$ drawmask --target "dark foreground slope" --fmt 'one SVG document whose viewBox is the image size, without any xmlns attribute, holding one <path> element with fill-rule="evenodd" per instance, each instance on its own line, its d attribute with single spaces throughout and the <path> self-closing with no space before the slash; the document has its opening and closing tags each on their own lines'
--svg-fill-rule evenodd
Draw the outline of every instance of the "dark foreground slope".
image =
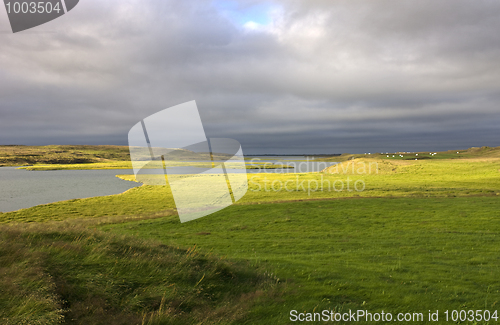
<svg viewBox="0 0 500 325">
<path fill-rule="evenodd" d="M 69 229 L 62 225 L 39 225 L 21 228 L 13 226 L 0 228 L 0 323 L 5 325 L 12 324 L 184 324 L 220 324 L 239 323 L 253 304 L 272 292 L 275 281 L 260 275 L 243 263 L 237 264 L 211 256 L 200 254 L 194 247 L 186 250 L 134 238 L 112 235 L 77 227 Z"/>
</svg>

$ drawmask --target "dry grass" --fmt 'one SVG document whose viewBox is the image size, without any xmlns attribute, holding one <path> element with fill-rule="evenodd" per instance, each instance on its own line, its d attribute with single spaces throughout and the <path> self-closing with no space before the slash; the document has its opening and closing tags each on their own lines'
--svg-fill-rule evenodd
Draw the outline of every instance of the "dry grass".
<svg viewBox="0 0 500 325">
<path fill-rule="evenodd" d="M 94 163 L 112 161 L 122 161 L 129 160 L 129 150 L 127 146 L 94 146 L 84 145 L 80 146 L 62 145 L 55 145 L 51 146 L 0 146 L 0 166 L 15 166 L 39 164 L 71 164 Z"/>
</svg>

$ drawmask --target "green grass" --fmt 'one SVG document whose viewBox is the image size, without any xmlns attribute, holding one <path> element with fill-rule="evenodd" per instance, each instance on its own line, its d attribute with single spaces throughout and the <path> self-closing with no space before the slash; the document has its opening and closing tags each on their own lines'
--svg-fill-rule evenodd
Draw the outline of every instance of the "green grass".
<svg viewBox="0 0 500 325">
<path fill-rule="evenodd" d="M 391 160 L 426 160 L 433 159 L 431 160 L 450 159 L 463 159 L 486 158 L 500 158 L 500 147 L 489 147 L 485 146 L 483 147 L 474 147 L 466 149 L 451 150 L 438 152 L 432 152 L 428 151 L 420 152 L 398 152 L 354 154 L 343 154 L 339 156 L 322 158 L 322 160 L 329 161 L 338 161 L 343 162 L 351 159 L 364 158 Z"/>
<path fill-rule="evenodd" d="M 18 146 L 14 145 L 6 146 L 4 145 L 0 147 L 0 166 L 19 166 L 34 165 L 35 169 L 40 168 L 39 170 L 66 169 L 110 169 L 131 168 L 130 159 L 130 155 L 128 146 L 91 146 L 87 145 L 73 146 L 69 145 L 35 146 Z M 401 152 L 388 154 L 389 158 L 385 153 L 357 154 L 350 154 L 346 153 L 341 155 L 323 156 L 317 156 L 318 160 L 325 161 L 342 162 L 354 159 L 365 158 L 389 160 L 413 160 L 416 158 L 425 160 L 454 159 L 493 158 L 500 158 L 500 147 L 477 147 L 467 149 L 453 150 L 438 152 L 435 156 L 428 152 L 416 152 L 409 154 Z M 247 161 L 257 157 L 246 158 Z M 399 157 L 400 153 L 405 157 Z"/>
<path fill-rule="evenodd" d="M 317 199 L 330 199 L 354 197 L 446 197 L 480 195 L 498 195 L 500 191 L 500 159 L 490 159 L 485 161 L 461 160 L 411 161 L 376 161 L 367 159 L 343 162 L 343 165 L 330 167 L 330 172 L 340 171 L 340 174 L 320 173 L 292 174 L 271 173 L 265 174 L 249 174 L 249 191 L 237 204 L 250 204 L 262 202 L 272 202 Z M 95 218 L 108 216 L 117 217 L 154 217 L 175 214 L 175 206 L 169 186 L 150 186 L 144 185 L 118 195 L 66 201 L 49 204 L 7 213 L 0 213 L 0 223 L 11 222 L 35 222 L 76 218 Z M 363 181 L 366 187 L 364 191 L 358 192 L 352 186 L 357 179 Z M 340 190 L 340 181 L 345 185 L 343 191 L 336 191 L 333 186 Z M 369 164 L 374 162 L 378 165 L 372 165 L 372 172 L 368 174 Z M 134 180 L 133 176 L 122 175 L 123 179 Z M 351 191 L 347 190 L 348 177 L 351 184 Z M 367 173 L 357 174 L 365 168 Z M 288 181 L 287 190 L 283 185 Z M 351 173 L 353 165 L 355 173 Z"/>
<path fill-rule="evenodd" d="M 235 324 L 286 324 L 291 309 L 302 311 L 364 309 L 373 312 L 426 312 L 430 310 L 475 309 L 496 310 L 500 303 L 500 157 L 498 148 L 483 148 L 466 150 L 461 160 L 446 152 L 422 160 L 388 159 L 374 155 L 344 155 L 333 159 L 343 163 L 329 168 L 323 173 L 295 174 L 249 174 L 249 191 L 237 204 L 198 220 L 180 224 L 169 186 L 142 186 L 118 195 L 66 201 L 0 214 L 0 223 L 6 224 L 0 229 L 0 283 L 0 308 L 2 324 L 32 323 L 55 324 L 64 314 L 66 323 L 112 324 L 111 318 L 122 324 L 139 324 L 150 316 L 158 324 L 196 324 L 205 322 Z M 203 272 L 210 275 L 219 297 L 211 301 L 197 291 L 200 272 L 188 273 L 198 257 L 205 260 Z M 177 282 L 183 300 L 200 302 L 188 311 L 176 308 L 178 303 L 167 285 L 157 283 L 158 277 L 167 279 L 179 273 L 188 274 Z M 216 270 L 221 262 L 236 275 L 233 285 L 226 285 Z M 351 190 L 336 191 L 331 185 L 350 182 Z M 351 189 L 355 180 L 365 183 L 365 190 L 358 192 Z M 115 160 L 98 162 L 102 167 L 127 163 Z M 123 179 L 134 181 L 133 175 L 120 175 Z M 161 256 L 171 260 L 173 264 L 163 264 Z M 149 260 L 156 255 L 160 268 Z M 196 244 L 196 258 L 189 255 Z M 128 254 L 126 247 L 135 247 Z"/>
<path fill-rule="evenodd" d="M 500 214 L 500 197 L 480 197 L 476 198 L 437 198 L 361 199 L 263 204 L 244 206 L 233 206 L 204 218 L 180 225 L 176 216 L 104 226 L 105 230 L 121 234 L 132 234 L 138 237 L 159 240 L 167 245 L 196 246 L 201 250 L 231 259 L 249 261 L 264 268 L 289 286 L 288 290 L 294 293 L 285 296 L 283 305 L 261 306 L 262 312 L 281 315 L 275 323 L 287 323 L 289 311 L 293 309 L 304 311 L 331 309 L 339 310 L 366 309 L 375 312 L 426 312 L 430 309 L 498 309 L 500 301 Z"/>
<path fill-rule="evenodd" d="M 181 249 L 132 237 L 116 236 L 66 224 L 20 229 L 16 227 L 2 228 L 0 234 L 0 322 L 5 325 L 16 324 L 58 324 L 62 321 L 67 324 L 188 324 L 200 322 L 207 324 L 234 324 L 247 317 L 253 305 L 258 302 L 265 304 L 276 291 L 276 280 L 268 275 L 260 274 L 247 263 L 237 263 L 199 252 L 196 247 Z"/>
</svg>

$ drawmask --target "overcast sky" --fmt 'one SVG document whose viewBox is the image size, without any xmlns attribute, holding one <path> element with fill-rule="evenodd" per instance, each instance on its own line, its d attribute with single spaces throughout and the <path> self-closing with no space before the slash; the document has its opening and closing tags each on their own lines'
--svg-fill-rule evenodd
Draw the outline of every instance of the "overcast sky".
<svg viewBox="0 0 500 325">
<path fill-rule="evenodd" d="M 82 0 L 70 13 L 41 26 L 12 35 L 5 8 L 0 7 L 0 144 L 44 145 L 49 144 L 127 144 L 128 130 L 140 120 L 165 108 L 196 99 L 208 137 L 230 137 L 242 142 L 244 153 L 350 153 L 458 149 L 474 146 L 500 146 L 500 1 L 422 0 L 361 1 L 311 0 L 262 1 L 118 0 Z"/>
</svg>

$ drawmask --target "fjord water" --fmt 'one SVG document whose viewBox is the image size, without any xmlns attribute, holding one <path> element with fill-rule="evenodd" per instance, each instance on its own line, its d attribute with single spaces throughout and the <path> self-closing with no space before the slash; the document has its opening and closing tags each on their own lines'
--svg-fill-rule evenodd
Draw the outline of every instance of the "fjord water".
<svg viewBox="0 0 500 325">
<path fill-rule="evenodd" d="M 0 170 L 0 212 L 7 212 L 53 202 L 72 199 L 111 195 L 121 193 L 131 188 L 142 185 L 134 182 L 122 180 L 115 176 L 119 174 L 133 174 L 133 171 L 128 169 L 112 170 L 68 170 L 46 171 L 29 171 L 16 169 L 15 167 L 2 167 Z"/>
<path fill-rule="evenodd" d="M 65 170 L 43 171 L 29 171 L 12 167 L 0 167 L 0 212 L 9 212 L 38 205 L 73 199 L 110 195 L 122 193 L 129 189 L 142 185 L 141 183 L 126 181 L 116 177 L 116 175 L 133 174 L 133 170 L 129 169 L 101 170 Z M 256 169 L 247 169 L 246 173 L 298 173 L 317 172 L 336 163 L 332 162 L 310 161 L 303 161 L 306 156 L 288 157 L 253 157 L 253 161 L 248 159 L 247 164 L 268 162 L 279 166 L 288 165 L 296 168 Z M 168 173 L 179 174 L 188 174 L 205 172 L 207 168 L 187 167 L 175 167 L 170 169 Z M 246 170 L 228 169 L 228 173 L 242 173 Z M 147 170 L 152 174 L 163 174 L 164 170 Z"/>
</svg>

